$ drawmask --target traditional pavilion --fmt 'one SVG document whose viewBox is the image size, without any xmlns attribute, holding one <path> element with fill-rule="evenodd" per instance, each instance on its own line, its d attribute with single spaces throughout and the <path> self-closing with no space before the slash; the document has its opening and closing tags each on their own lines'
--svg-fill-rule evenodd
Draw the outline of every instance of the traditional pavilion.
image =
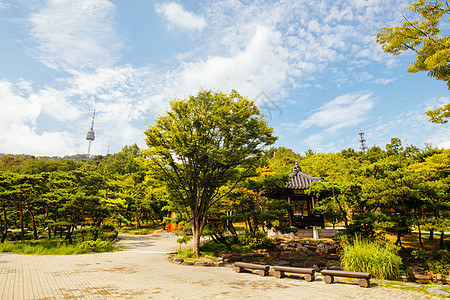
<svg viewBox="0 0 450 300">
<path fill-rule="evenodd" d="M 324 182 L 323 178 L 317 178 L 303 173 L 296 160 L 293 171 L 290 175 L 290 180 L 286 183 L 285 188 L 280 191 L 265 194 L 265 196 L 274 199 L 286 199 L 291 205 L 293 209 L 289 211 L 287 217 L 284 221 L 286 226 L 294 226 L 300 228 L 311 228 L 317 226 L 324 227 L 324 219 L 322 215 L 314 215 L 310 212 L 314 207 L 314 197 L 308 195 L 304 192 L 313 182 Z"/>
</svg>

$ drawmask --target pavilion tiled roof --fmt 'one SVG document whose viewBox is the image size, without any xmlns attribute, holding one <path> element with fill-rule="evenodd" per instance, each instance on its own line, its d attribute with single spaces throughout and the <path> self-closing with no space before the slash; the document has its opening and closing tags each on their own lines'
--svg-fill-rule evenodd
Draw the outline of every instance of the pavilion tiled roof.
<svg viewBox="0 0 450 300">
<path fill-rule="evenodd" d="M 293 173 L 290 174 L 291 180 L 286 184 L 286 188 L 293 189 L 307 189 L 309 185 L 311 185 L 313 182 L 324 181 L 322 178 L 319 178 L 313 177 L 302 172 L 302 171 L 296 160 Z"/>
</svg>

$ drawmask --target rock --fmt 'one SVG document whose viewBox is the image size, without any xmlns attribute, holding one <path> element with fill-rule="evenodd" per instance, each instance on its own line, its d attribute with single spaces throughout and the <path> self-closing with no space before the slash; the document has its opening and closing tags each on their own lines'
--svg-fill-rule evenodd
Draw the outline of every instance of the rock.
<svg viewBox="0 0 450 300">
<path fill-rule="evenodd" d="M 334 253 L 336 253 L 337 248 L 334 246 L 327 246 L 328 252 L 329 254 Z"/>
<path fill-rule="evenodd" d="M 437 287 L 431 287 L 433 288 L 428 288 L 427 291 L 428 292 L 431 294 L 439 296 L 449 297 L 450 295 L 450 293 L 446 292 L 442 290 Z"/>
<path fill-rule="evenodd" d="M 310 251 L 315 252 L 317 248 L 317 247 L 312 246 L 308 245 L 306 245 L 306 248 Z"/>
<path fill-rule="evenodd" d="M 195 261 L 194 266 L 202 266 L 206 267 L 207 266 L 211 266 L 211 263 L 209 262 L 196 262 Z"/>
<path fill-rule="evenodd" d="M 323 247 L 319 247 L 315 250 L 315 254 L 316 253 L 320 255 L 326 255 L 327 253 L 327 249 Z"/>
<path fill-rule="evenodd" d="M 338 255 L 334 253 L 330 254 L 327 254 L 325 257 L 330 260 L 338 260 L 340 259 L 339 255 Z"/>
<path fill-rule="evenodd" d="M 312 259 L 308 259 L 305 263 L 306 267 L 309 267 L 317 269 L 317 268 L 321 268 L 326 266 L 324 262 Z"/>
<path fill-rule="evenodd" d="M 450 286 L 450 275 L 448 275 L 446 279 L 447 284 L 449 284 Z"/>
<path fill-rule="evenodd" d="M 184 260 L 180 258 L 174 257 L 173 259 L 172 257 L 172 261 L 175 263 L 176 263 L 180 264 L 183 263 Z"/>
<path fill-rule="evenodd" d="M 428 275 L 423 275 L 417 274 L 413 277 L 415 277 L 415 281 L 419 283 L 429 283 L 430 279 Z"/>
<path fill-rule="evenodd" d="M 183 261 L 182 265 L 187 265 L 192 266 L 196 263 L 193 261 Z"/>
<path fill-rule="evenodd" d="M 291 262 L 287 261 L 279 260 L 281 261 L 276 261 L 275 260 L 274 265 L 279 266 L 288 266 L 291 264 L 289 263 Z"/>
<path fill-rule="evenodd" d="M 296 246 L 295 251 L 298 252 L 303 251 L 304 247 L 300 244 L 299 244 L 297 245 Z"/>
<path fill-rule="evenodd" d="M 338 265 L 333 265 L 335 266 L 331 266 L 326 269 L 333 270 L 343 270 L 343 268 L 342 267 Z"/>
<path fill-rule="evenodd" d="M 304 261 L 308 256 L 306 253 L 302 252 L 299 252 L 295 253 L 295 254 L 291 256 L 291 258 L 296 260 L 300 260 Z"/>
<path fill-rule="evenodd" d="M 225 266 L 224 263 L 219 261 L 220 262 L 214 262 L 214 266 L 217 267 L 224 267 Z"/>
</svg>

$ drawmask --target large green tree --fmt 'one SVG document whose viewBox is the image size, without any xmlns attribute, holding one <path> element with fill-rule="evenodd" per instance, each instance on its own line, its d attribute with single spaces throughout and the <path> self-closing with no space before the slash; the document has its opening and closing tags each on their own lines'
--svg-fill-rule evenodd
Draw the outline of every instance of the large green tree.
<svg viewBox="0 0 450 300">
<path fill-rule="evenodd" d="M 229 94 L 202 90 L 196 95 L 180 101 L 170 101 L 170 110 L 157 119 L 154 125 L 145 132 L 148 149 L 142 151 L 151 161 L 149 165 L 155 173 L 166 184 L 172 200 L 189 218 L 193 234 L 194 248 L 194 254 L 199 255 L 200 238 L 207 221 L 208 212 L 212 206 L 226 195 L 220 187 L 227 184 L 232 187 L 244 179 L 262 155 L 264 147 L 273 144 L 277 138 L 273 136 L 273 131 L 262 118 L 255 103 L 240 95 L 234 90 Z"/>
<path fill-rule="evenodd" d="M 383 27 L 377 35 L 377 41 L 382 47 L 383 51 L 396 55 L 408 50 L 415 52 L 416 56 L 416 60 L 408 67 L 407 71 L 413 73 L 421 71 L 426 71 L 430 77 L 445 81 L 450 89 L 450 37 L 441 35 L 440 27 L 448 26 L 448 24 L 440 24 L 440 22 L 448 22 L 450 14 L 450 6 L 449 1 L 425 0 L 419 0 L 409 5 L 409 11 L 414 15 L 412 19 L 407 15 L 403 15 L 405 21 L 401 25 L 392 27 Z M 437 123 L 446 123 L 450 117 L 450 103 L 442 107 L 435 110 L 428 111 L 427 114 L 432 122 Z"/>
</svg>

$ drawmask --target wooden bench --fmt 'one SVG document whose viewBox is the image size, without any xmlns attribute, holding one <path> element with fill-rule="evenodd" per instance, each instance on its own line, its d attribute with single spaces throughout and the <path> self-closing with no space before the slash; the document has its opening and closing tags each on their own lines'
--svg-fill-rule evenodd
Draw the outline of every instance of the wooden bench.
<svg viewBox="0 0 450 300">
<path fill-rule="evenodd" d="M 296 267 L 276 266 L 272 266 L 272 267 L 275 272 L 274 276 L 277 278 L 283 278 L 286 276 L 285 273 L 294 273 L 303 274 L 303 276 L 307 282 L 310 282 L 315 280 L 315 270 L 311 268 L 300 268 Z"/>
<path fill-rule="evenodd" d="M 334 277 L 344 277 L 355 278 L 359 278 L 358 282 L 358 286 L 367 288 L 370 284 L 369 280 L 371 277 L 370 273 L 358 272 L 345 271 L 335 270 L 322 270 L 321 273 L 324 277 L 323 279 L 325 283 L 330 284 L 334 282 Z"/>
<path fill-rule="evenodd" d="M 269 273 L 270 266 L 250 263 L 239 262 L 235 262 L 234 265 L 234 269 L 236 273 L 240 273 L 244 271 L 245 269 L 256 270 L 258 270 L 255 272 L 261 276 L 267 276 Z"/>
</svg>

